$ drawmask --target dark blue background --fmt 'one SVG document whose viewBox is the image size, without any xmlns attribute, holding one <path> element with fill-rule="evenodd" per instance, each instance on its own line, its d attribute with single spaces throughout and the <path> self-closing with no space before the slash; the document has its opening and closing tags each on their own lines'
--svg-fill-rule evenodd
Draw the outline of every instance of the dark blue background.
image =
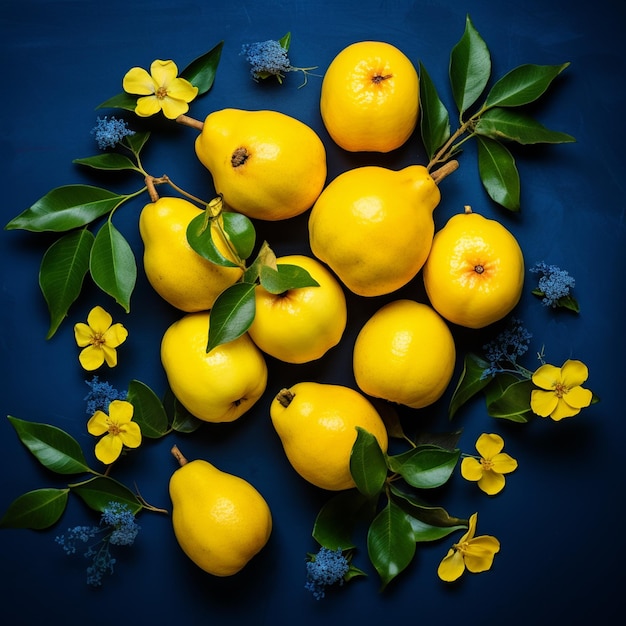
<svg viewBox="0 0 626 626">
<path fill-rule="evenodd" d="M 191 114 L 198 118 L 223 107 L 276 109 L 305 121 L 318 131 L 328 149 L 329 179 L 352 167 L 369 163 L 397 167 L 426 160 L 418 136 L 390 156 L 345 154 L 330 142 L 319 117 L 319 76 L 300 89 L 301 75 L 288 75 L 283 85 L 251 81 L 240 45 L 292 33 L 291 58 L 293 65 L 318 65 L 320 75 L 338 51 L 356 40 L 386 40 L 425 65 L 447 104 L 452 108 L 447 78 L 449 51 L 462 35 L 467 12 L 492 51 L 494 79 L 521 63 L 571 64 L 533 111 L 546 126 L 575 135 L 578 143 L 516 150 L 522 185 L 522 211 L 514 216 L 492 204 L 478 181 L 474 145 L 467 143 L 460 169 L 442 184 L 443 199 L 435 214 L 438 228 L 465 204 L 502 221 L 519 239 L 529 266 L 540 260 L 559 265 L 575 276 L 579 316 L 545 309 L 530 292 L 536 277 L 530 274 L 517 312 L 534 336 L 527 365 L 543 344 L 549 362 L 559 365 L 567 358 L 582 359 L 590 368 L 589 385 L 603 401 L 562 424 L 540 419 L 524 426 L 493 421 L 480 401 L 471 404 L 451 426 L 445 417 L 449 393 L 430 410 L 402 412 L 407 430 L 463 428 L 460 446 L 470 454 L 480 432 L 499 432 L 520 465 L 501 494 L 491 499 L 457 474 L 433 498 L 456 516 L 479 512 L 479 534 L 495 534 L 503 544 L 490 573 L 465 576 L 452 587 L 437 580 L 436 568 L 455 536 L 420 548 L 412 565 L 382 595 L 360 539 L 355 563 L 370 574 L 317 601 L 304 589 L 306 552 L 317 550 L 310 533 L 316 514 L 329 495 L 306 484 L 287 463 L 267 415 L 272 395 L 282 387 L 305 379 L 353 385 L 350 354 L 357 331 L 371 313 L 392 297 L 369 300 L 350 297 L 349 327 L 340 346 L 318 363 L 288 367 L 268 358 L 270 373 L 266 396 L 234 425 L 208 425 L 192 436 L 173 435 L 146 444 L 115 466 L 115 476 L 131 486 L 134 481 L 148 502 L 168 508 L 167 482 L 175 466 L 168 449 L 176 442 L 189 458 L 204 458 L 251 481 L 270 502 L 275 526 L 267 548 L 236 577 L 216 580 L 187 561 L 175 542 L 168 517 L 145 512 L 135 546 L 120 554 L 116 573 L 97 591 L 85 586 L 84 562 L 67 558 L 53 540 L 69 526 L 94 523 L 98 519 L 73 497 L 61 523 L 51 531 L 0 531 L 0 596 L 4 621 L 16 624 L 54 623 L 108 625 L 114 622 L 204 624 L 340 624 L 351 618 L 367 624 L 408 620 L 412 623 L 584 624 L 615 616 L 621 603 L 624 420 L 620 363 L 624 353 L 624 147 L 625 4 L 614 2 L 443 0 L 172 1 L 2 0 L 0 11 L 0 57 L 3 63 L 0 136 L 3 167 L 2 225 L 57 185 L 82 182 L 131 192 L 141 186 L 138 178 L 99 176 L 71 164 L 72 159 L 98 153 L 91 133 L 99 103 L 121 91 L 121 78 L 132 65 L 147 67 L 156 58 L 176 60 L 180 68 L 224 39 L 224 49 L 213 91 L 191 105 Z M 0 361 L 3 369 L 0 414 L 54 424 L 74 434 L 90 457 L 93 443 L 85 428 L 86 373 L 79 366 L 71 327 L 99 303 L 130 329 L 117 369 L 102 369 L 98 375 L 120 389 L 135 377 L 162 393 L 165 383 L 159 359 L 160 335 L 180 315 L 154 295 L 141 271 L 129 315 L 94 288 L 87 288 L 54 338 L 47 342 L 48 313 L 37 283 L 40 258 L 54 236 L 1 231 Z M 211 179 L 192 153 L 195 130 L 164 123 L 144 153 L 144 165 L 155 175 L 166 173 L 183 187 L 208 200 L 213 192 Z M 0 511 L 27 490 L 67 484 L 38 465 L 20 443 L 5 417 L 0 420 Z M 308 251 L 306 215 L 281 224 L 258 224 L 258 239 L 266 238 L 278 255 Z M 137 221 L 145 196 L 122 207 L 114 221 L 141 256 Z M 473 333 L 454 328 L 460 354 L 480 347 L 497 329 Z M 396 295 L 424 299 L 420 276 Z"/>
</svg>

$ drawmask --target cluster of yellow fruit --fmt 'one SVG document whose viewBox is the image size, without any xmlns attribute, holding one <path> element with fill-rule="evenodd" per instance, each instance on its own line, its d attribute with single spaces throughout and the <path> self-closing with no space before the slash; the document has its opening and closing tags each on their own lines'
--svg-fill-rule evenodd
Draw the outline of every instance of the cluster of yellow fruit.
<svg viewBox="0 0 626 626">
<path fill-rule="evenodd" d="M 242 278 L 243 268 L 217 266 L 199 256 L 186 241 L 187 224 L 202 211 L 184 199 L 162 198 L 144 207 L 139 228 L 145 245 L 144 266 L 149 282 L 163 298 L 186 314 L 166 330 L 162 342 L 162 362 L 173 393 L 192 414 L 208 422 L 231 422 L 248 410 L 265 392 L 268 374 L 263 352 L 290 364 L 317 360 L 340 342 L 348 315 L 342 285 L 361 297 L 388 295 L 409 283 L 421 270 L 430 304 L 402 298 L 381 307 L 360 329 L 353 351 L 354 376 L 359 389 L 305 381 L 277 393 L 270 407 L 270 417 L 292 467 L 307 481 L 329 491 L 354 487 L 348 464 L 358 425 L 374 435 L 385 452 L 388 444 L 384 423 L 367 396 L 421 409 L 437 401 L 449 385 L 455 365 L 455 343 L 447 322 L 476 329 L 505 317 L 520 300 L 524 273 L 523 255 L 513 235 L 498 223 L 465 209 L 435 234 L 433 212 L 441 200 L 436 174 L 417 164 L 395 171 L 375 166 L 355 168 L 338 176 L 326 186 L 326 152 L 318 135 L 302 122 L 278 112 L 226 109 L 209 114 L 195 143 L 196 155 L 213 176 L 215 188 L 229 208 L 259 221 L 288 219 L 309 210 L 309 244 L 315 258 L 300 254 L 276 260 L 304 267 L 319 284 L 275 295 L 257 286 L 255 319 L 246 335 L 206 352 L 211 307 L 219 293 Z M 349 45 L 332 61 L 323 79 L 320 102 L 321 119 L 333 140 L 346 151 L 388 152 L 404 144 L 416 128 L 419 109 L 419 79 L 413 64 L 400 50 L 387 43 L 370 41 Z M 207 572 L 223 576 L 235 573 L 266 544 L 271 528 L 271 515 L 261 496 L 244 481 L 224 474 L 219 482 L 210 475 L 220 471 L 204 461 L 193 461 L 176 470 L 171 483 L 176 537 L 189 557 Z M 228 243 L 216 233 L 222 254 L 229 258 Z M 181 498 L 181 482 L 192 494 Z M 213 495 L 206 500 L 207 484 L 212 484 Z"/>
</svg>

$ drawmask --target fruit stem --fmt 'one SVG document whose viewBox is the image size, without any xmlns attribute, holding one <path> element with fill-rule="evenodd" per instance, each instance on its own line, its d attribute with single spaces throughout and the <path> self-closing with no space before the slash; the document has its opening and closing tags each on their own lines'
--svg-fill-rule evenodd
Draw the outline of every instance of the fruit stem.
<svg viewBox="0 0 626 626">
<path fill-rule="evenodd" d="M 458 160 L 451 160 L 446 163 L 441 167 L 431 173 L 431 177 L 437 185 L 447 176 L 456 170 L 459 166 Z"/>
<path fill-rule="evenodd" d="M 202 131 L 204 124 L 202 121 L 195 119 L 183 114 L 181 114 L 176 118 L 176 122 L 196 129 Z"/>
<path fill-rule="evenodd" d="M 277 394 L 276 399 L 283 407 L 287 408 L 295 396 L 295 394 L 288 389 L 284 388 Z"/>
<path fill-rule="evenodd" d="M 471 214 L 472 212 L 471 206 L 469 205 L 465 205 L 464 209 L 464 213 L 467 214 Z"/>
<path fill-rule="evenodd" d="M 176 444 L 171 449 L 171 453 L 176 459 L 181 467 L 187 463 L 188 462 Z"/>
<path fill-rule="evenodd" d="M 151 202 L 156 202 L 160 199 L 155 185 L 155 181 L 154 177 L 147 175 L 145 178 L 145 182 Z"/>
</svg>

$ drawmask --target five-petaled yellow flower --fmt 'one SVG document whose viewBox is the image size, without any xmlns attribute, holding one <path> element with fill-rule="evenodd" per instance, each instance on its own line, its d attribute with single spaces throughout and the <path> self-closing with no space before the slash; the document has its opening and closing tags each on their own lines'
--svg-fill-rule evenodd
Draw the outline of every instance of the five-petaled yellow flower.
<svg viewBox="0 0 626 626">
<path fill-rule="evenodd" d="M 79 356 L 79 360 L 83 368 L 90 371 L 99 368 L 105 361 L 109 367 L 115 367 L 117 363 L 117 354 L 116 350 L 127 338 L 128 332 L 121 323 L 112 324 L 112 316 L 100 306 L 96 306 L 89 313 L 87 323 L 77 323 L 74 327 L 75 339 L 79 347 L 83 348 Z"/>
<path fill-rule="evenodd" d="M 476 481 L 479 488 L 490 496 L 499 493 L 505 486 L 505 474 L 512 472 L 517 468 L 518 464 L 516 460 L 509 455 L 502 452 L 504 441 L 499 435 L 483 433 L 476 442 L 476 449 L 482 458 L 468 457 L 464 458 L 461 464 L 461 474 L 467 481 Z"/>
<path fill-rule="evenodd" d="M 131 448 L 137 448 L 141 443 L 142 438 L 140 426 L 132 420 L 134 408 L 131 403 L 121 400 L 112 400 L 109 406 L 109 415 L 98 409 L 89 420 L 87 426 L 88 432 L 95 436 L 106 435 L 98 441 L 95 447 L 95 455 L 98 460 L 108 465 L 114 462 L 120 455 L 124 446 Z"/>
<path fill-rule="evenodd" d="M 178 68 L 173 61 L 155 60 L 151 65 L 149 74 L 145 69 L 138 67 L 131 68 L 123 78 L 123 88 L 128 93 L 141 96 L 137 101 L 135 112 L 139 117 L 147 117 L 155 114 L 162 110 L 166 118 L 175 119 L 189 110 L 188 104 L 198 95 L 198 88 L 194 86 L 187 80 L 178 76 Z"/>
<path fill-rule="evenodd" d="M 539 389 L 531 391 L 531 408 L 534 413 L 543 417 L 549 416 L 556 421 L 579 414 L 581 409 L 590 405 L 593 395 L 591 391 L 580 386 L 588 379 L 588 367 L 579 360 L 567 360 L 561 368 L 548 364 L 544 364 L 537 369 L 532 376 L 532 381 Z"/>
<path fill-rule="evenodd" d="M 470 517 L 468 530 L 458 543 L 455 543 L 441 562 L 437 570 L 438 575 L 443 581 L 452 582 L 458 579 L 466 569 L 474 574 L 491 569 L 495 554 L 500 551 L 500 543 L 494 536 L 475 536 L 477 520 L 477 512 Z"/>
</svg>

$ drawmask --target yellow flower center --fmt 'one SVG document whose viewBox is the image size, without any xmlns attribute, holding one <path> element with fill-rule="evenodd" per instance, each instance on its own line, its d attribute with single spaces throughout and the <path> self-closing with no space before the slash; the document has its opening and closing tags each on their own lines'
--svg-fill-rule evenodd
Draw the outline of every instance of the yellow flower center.
<svg viewBox="0 0 626 626">
<path fill-rule="evenodd" d="M 109 421 L 108 426 L 108 433 L 113 436 L 119 436 L 122 431 L 121 427 L 116 423 Z"/>
<path fill-rule="evenodd" d="M 93 333 L 91 339 L 90 344 L 99 347 L 106 343 L 104 337 L 105 336 L 101 333 Z"/>
<path fill-rule="evenodd" d="M 456 550 L 464 554 L 465 554 L 468 548 L 469 543 L 468 541 L 464 541 L 464 542 L 454 544 L 452 548 Z"/>
<path fill-rule="evenodd" d="M 492 470 L 493 466 L 493 462 L 489 459 L 487 459 L 481 458 L 480 461 L 482 468 L 487 471 Z"/>
<path fill-rule="evenodd" d="M 164 99 L 168 94 L 167 88 L 162 86 L 158 88 L 155 94 L 155 96 L 159 99 Z"/>
<path fill-rule="evenodd" d="M 564 383 L 560 382 L 556 382 L 554 386 L 555 393 L 558 398 L 562 398 L 568 391 L 567 387 Z"/>
</svg>

